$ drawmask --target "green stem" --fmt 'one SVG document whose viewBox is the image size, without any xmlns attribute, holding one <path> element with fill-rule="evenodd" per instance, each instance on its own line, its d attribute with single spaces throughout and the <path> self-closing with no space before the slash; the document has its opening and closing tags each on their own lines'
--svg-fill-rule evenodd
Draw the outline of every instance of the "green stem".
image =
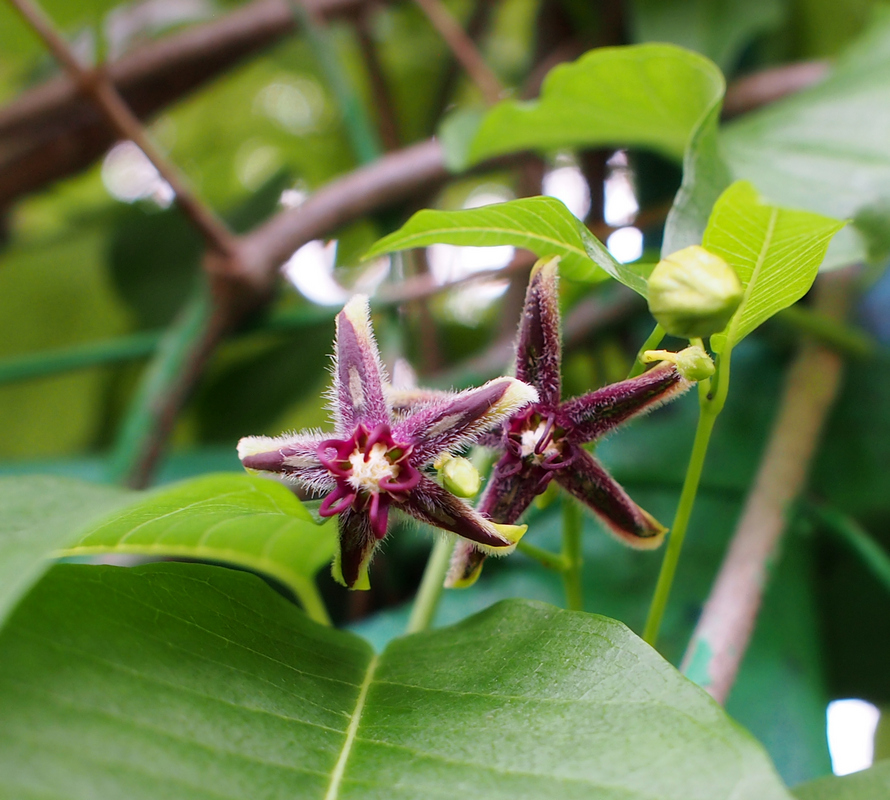
<svg viewBox="0 0 890 800">
<path fill-rule="evenodd" d="M 657 323 L 652 332 L 643 344 L 638 352 L 634 363 L 628 375 L 628 379 L 636 377 L 644 372 L 647 366 L 642 360 L 643 353 L 648 350 L 656 349 L 666 335 L 665 330 Z"/>
<path fill-rule="evenodd" d="M 152 331 L 125 336 L 110 340 L 85 343 L 55 350 L 43 351 L 11 358 L 0 362 L 0 385 L 49 376 L 61 373 L 103 365 L 146 358 L 154 352 L 161 337 L 160 333 Z"/>
<path fill-rule="evenodd" d="M 550 551 L 525 542 L 523 539 L 517 545 L 517 549 L 525 555 L 541 564 L 546 568 L 562 573 L 568 569 L 568 563 L 563 553 L 554 553 Z"/>
<path fill-rule="evenodd" d="M 309 618 L 329 628 L 332 624 L 328 611 L 315 583 L 310 577 L 305 582 L 293 587 L 299 601 L 304 611 Z"/>
<path fill-rule="evenodd" d="M 642 638 L 654 648 L 668 600 L 698 488 L 712 430 L 717 416 L 707 406 L 701 405 L 698 422 L 691 456 L 688 464 L 680 499 L 669 537 L 667 546 Z"/>
<path fill-rule="evenodd" d="M 878 543 L 856 522 L 846 515 L 834 510 L 809 505 L 807 512 L 845 543 L 862 561 L 872 574 L 890 591 L 890 557 Z"/>
<path fill-rule="evenodd" d="M 700 410 L 692 452 L 689 460 L 678 506 L 669 537 L 667 547 L 643 634 L 644 640 L 655 646 L 675 575 L 679 559 L 698 489 L 712 431 L 717 418 L 722 410 L 728 393 L 732 348 L 728 346 L 718 359 L 716 372 L 712 379 L 699 383 Z"/>
<path fill-rule="evenodd" d="M 0 385 L 45 377 L 92 367 L 143 359 L 152 356 L 157 350 L 165 335 L 165 331 L 146 331 L 112 339 L 86 343 L 69 347 L 36 352 L 0 361 Z M 274 313 L 265 318 L 258 324 L 240 331 L 239 338 L 265 333 L 284 332 L 331 321 L 334 315 L 329 309 L 315 308 L 300 308 Z"/>
<path fill-rule="evenodd" d="M 566 597 L 567 609 L 580 611 L 584 609 L 583 591 L 581 570 L 583 561 L 582 550 L 582 536 L 583 520 L 581 506 L 570 497 L 564 497 L 562 504 L 563 519 L 562 524 L 563 541 L 562 546 L 562 556 L 566 564 L 566 568 L 563 572 L 563 581 Z"/>
<path fill-rule="evenodd" d="M 114 480 L 125 479 L 130 475 L 145 447 L 148 438 L 154 434 L 157 410 L 191 357 L 209 322 L 211 310 L 207 289 L 202 286 L 190 300 L 177 319 L 160 341 L 156 355 L 146 371 L 134 398 L 131 402 L 109 462 L 109 477 Z"/>
<path fill-rule="evenodd" d="M 438 537 L 427 562 L 418 593 L 414 602 L 406 630 L 407 634 L 423 631 L 429 628 L 435 615 L 444 586 L 444 581 L 448 571 L 451 555 L 454 545 L 453 535 L 442 532 Z"/>
</svg>

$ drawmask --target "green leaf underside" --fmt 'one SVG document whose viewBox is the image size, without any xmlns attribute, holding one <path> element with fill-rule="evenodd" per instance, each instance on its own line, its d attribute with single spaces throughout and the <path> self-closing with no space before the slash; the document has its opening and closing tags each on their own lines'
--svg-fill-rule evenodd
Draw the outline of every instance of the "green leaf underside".
<svg viewBox="0 0 890 800">
<path fill-rule="evenodd" d="M 0 623 L 18 600 L 51 564 L 52 554 L 70 541 L 74 530 L 96 516 L 127 502 L 133 492 L 47 476 L 0 478 Z"/>
<path fill-rule="evenodd" d="M 336 546 L 336 536 L 331 525 L 319 526 L 297 498 L 285 487 L 271 480 L 248 475 L 221 473 L 201 477 L 158 490 L 140 498 L 137 502 L 93 524 L 72 544 L 63 551 L 65 555 L 87 555 L 109 553 L 123 553 L 153 556 L 183 557 L 224 562 L 258 571 L 275 578 L 293 590 L 305 602 L 306 588 L 320 569 L 330 563 Z"/>
<path fill-rule="evenodd" d="M 890 760 L 878 761 L 872 768 L 842 777 L 830 776 L 795 787 L 792 793 L 799 800 L 883 800 L 890 797 Z"/>
<path fill-rule="evenodd" d="M 871 29 L 841 59 L 829 77 L 817 85 L 731 123 L 721 134 L 722 148 L 735 177 L 750 180 L 770 201 L 784 206 L 807 209 L 841 219 L 850 217 L 867 208 L 885 203 L 890 195 L 890 137 L 886 134 L 890 126 L 890 13 L 880 10 Z M 865 246 L 852 229 L 843 232 L 831 249 L 826 265 L 833 266 L 855 263 L 865 256 Z"/>
<path fill-rule="evenodd" d="M 785 209 L 763 203 L 751 183 L 740 181 L 730 186 L 717 201 L 705 232 L 703 244 L 706 249 L 723 257 L 736 271 L 745 289 L 742 302 L 724 332 L 728 346 L 732 347 L 758 326 L 780 310 L 791 305 L 806 294 L 812 284 L 833 235 L 845 224 L 810 212 Z"/>
<path fill-rule="evenodd" d="M 493 246 L 510 245 L 530 250 L 540 257 L 560 256 L 560 274 L 574 280 L 593 282 L 604 280 L 608 274 L 645 296 L 646 282 L 639 265 L 627 265 L 617 262 L 602 243 L 556 198 L 542 196 L 514 200 L 473 209 L 454 211 L 423 210 L 414 214 L 403 227 L 378 241 L 364 257 L 369 258 L 386 253 L 439 243 L 469 246 Z"/>
<path fill-rule="evenodd" d="M 676 160 L 681 160 L 691 135 L 711 107 L 722 97 L 724 86 L 722 74 L 712 62 L 700 55 L 671 45 L 649 44 L 618 48 L 600 48 L 586 54 L 573 63 L 554 67 L 544 81 L 539 99 L 531 102 L 505 101 L 494 107 L 485 118 L 470 148 L 470 161 L 475 162 L 496 155 L 524 149 L 554 149 L 595 145 L 637 146 L 650 148 Z"/>
<path fill-rule="evenodd" d="M 620 624 L 606 619 L 521 601 L 504 602 L 454 627 L 394 641 L 378 659 L 363 639 L 314 624 L 254 576 L 202 565 L 158 564 L 133 569 L 57 565 L 19 607 L 0 639 L 0 702 L 5 712 L 0 732 L 0 793 L 17 797 L 324 798 L 600 798 L 608 800 L 769 800 L 789 797 L 759 746 L 709 699 Z"/>
</svg>

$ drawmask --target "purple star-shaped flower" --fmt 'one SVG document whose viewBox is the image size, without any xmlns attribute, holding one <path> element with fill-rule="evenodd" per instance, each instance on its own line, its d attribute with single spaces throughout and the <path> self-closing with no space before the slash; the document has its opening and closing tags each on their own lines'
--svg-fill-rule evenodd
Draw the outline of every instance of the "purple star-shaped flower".
<svg viewBox="0 0 890 800">
<path fill-rule="evenodd" d="M 552 480 L 588 506 L 616 535 L 631 546 L 648 549 L 659 546 L 668 530 L 632 501 L 624 490 L 582 445 L 596 441 L 621 424 L 679 395 L 691 385 L 672 364 L 660 364 L 639 376 L 597 390 L 570 400 L 561 401 L 561 349 L 558 297 L 557 258 L 537 263 L 530 279 L 516 344 L 517 378 L 537 388 L 539 400 L 517 411 L 501 426 L 499 437 L 487 436 L 483 442 L 503 450 L 477 506 L 479 512 L 490 519 L 509 524 L 515 523 L 538 495 L 544 492 Z M 466 541 L 456 546 L 447 583 L 451 586 L 470 585 L 478 575 L 486 554 Z"/>
<path fill-rule="evenodd" d="M 339 516 L 339 553 L 334 563 L 333 576 L 350 588 L 367 588 L 367 568 L 375 549 L 387 533 L 390 509 L 397 509 L 431 525 L 470 539 L 481 552 L 498 555 L 512 552 L 525 527 L 493 523 L 433 481 L 427 472 L 437 458 L 466 446 L 538 397 L 535 389 L 514 378 L 498 378 L 477 389 L 436 397 L 407 413 L 395 414 L 384 390 L 384 375 L 370 323 L 367 299 L 358 295 L 337 315 L 333 390 L 330 395 L 335 431 L 333 437 L 311 432 L 275 437 L 245 437 L 237 447 L 243 466 L 252 471 L 271 474 L 288 482 L 301 484 L 315 495 L 325 497 L 318 512 L 323 516 Z"/>
</svg>

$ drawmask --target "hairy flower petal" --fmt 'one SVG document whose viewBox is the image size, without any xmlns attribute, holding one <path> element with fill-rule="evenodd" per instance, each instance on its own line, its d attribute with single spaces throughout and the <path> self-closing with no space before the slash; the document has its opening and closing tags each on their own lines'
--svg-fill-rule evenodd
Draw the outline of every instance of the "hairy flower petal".
<svg viewBox="0 0 890 800">
<path fill-rule="evenodd" d="M 321 463 L 317 454 L 317 447 L 322 438 L 321 434 L 307 433 L 298 435 L 294 434 L 277 437 L 254 436 L 242 438 L 238 444 L 238 454 L 244 467 L 252 472 L 266 473 L 290 483 L 300 483 L 314 491 L 324 491 L 333 487 L 333 479 Z"/>
<path fill-rule="evenodd" d="M 340 547 L 332 566 L 332 574 L 335 580 L 350 589 L 369 589 L 368 568 L 379 541 L 373 530 L 371 519 L 367 513 L 347 509 L 339 514 L 339 535 Z"/>
<path fill-rule="evenodd" d="M 581 448 L 576 448 L 570 465 L 554 473 L 555 480 L 570 493 L 587 505 L 606 525 L 610 531 L 627 544 L 638 549 L 653 549 L 659 547 L 668 530 L 635 503 L 624 490 L 592 456 Z"/>
<path fill-rule="evenodd" d="M 557 267 L 559 258 L 538 261 L 532 272 L 519 329 L 516 350 L 516 375 L 518 379 L 532 385 L 538 390 L 541 403 L 552 405 L 559 403 L 561 390 L 561 349 Z"/>
<path fill-rule="evenodd" d="M 367 297 L 356 294 L 336 317 L 336 331 L 333 404 L 337 433 L 350 434 L 358 424 L 363 424 L 370 429 L 390 421 L 390 414 L 383 387 L 385 378 L 371 327 Z"/>
<path fill-rule="evenodd" d="M 413 442 L 416 459 L 419 464 L 429 463 L 443 452 L 452 451 L 475 441 L 479 434 L 490 429 L 523 407 L 537 399 L 537 392 L 531 387 L 513 378 L 500 378 L 489 382 L 479 388 L 467 390 L 418 408 L 407 418 L 396 423 L 393 434 L 400 440 Z"/>
<path fill-rule="evenodd" d="M 662 363 L 639 376 L 609 385 L 566 402 L 560 408 L 560 416 L 572 429 L 572 441 L 577 444 L 595 440 L 631 419 L 644 414 L 673 399 L 687 390 L 693 384 L 681 376 L 674 364 Z"/>
<path fill-rule="evenodd" d="M 451 532 L 470 540 L 487 553 L 497 555 L 506 555 L 514 550 L 519 537 L 509 537 L 494 523 L 486 519 L 464 502 L 453 495 L 427 477 L 422 477 L 418 486 L 401 507 L 403 511 L 428 524 Z"/>
</svg>

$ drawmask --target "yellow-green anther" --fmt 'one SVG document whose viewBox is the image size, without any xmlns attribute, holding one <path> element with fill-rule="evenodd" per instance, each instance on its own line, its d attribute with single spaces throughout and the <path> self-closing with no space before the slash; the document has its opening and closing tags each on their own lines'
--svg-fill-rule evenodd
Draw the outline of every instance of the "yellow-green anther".
<svg viewBox="0 0 890 800">
<path fill-rule="evenodd" d="M 711 377 L 715 372 L 715 365 L 706 351 L 698 345 L 693 345 L 679 352 L 674 352 L 662 350 L 646 350 L 642 357 L 644 363 L 663 361 L 673 363 L 682 377 L 693 382 L 701 381 Z"/>
<path fill-rule="evenodd" d="M 743 297 L 743 287 L 736 273 L 723 259 L 699 246 L 694 245 L 676 252 L 661 260 L 652 272 L 648 281 L 648 299 L 650 312 L 659 324 L 671 335 L 689 339 L 709 336 L 723 330 L 738 307 Z"/>
<path fill-rule="evenodd" d="M 481 478 L 479 472 L 467 458 L 448 456 L 444 457 L 435 465 L 439 472 L 444 488 L 456 496 L 464 498 L 470 498 L 475 496 L 481 488 Z"/>
</svg>

